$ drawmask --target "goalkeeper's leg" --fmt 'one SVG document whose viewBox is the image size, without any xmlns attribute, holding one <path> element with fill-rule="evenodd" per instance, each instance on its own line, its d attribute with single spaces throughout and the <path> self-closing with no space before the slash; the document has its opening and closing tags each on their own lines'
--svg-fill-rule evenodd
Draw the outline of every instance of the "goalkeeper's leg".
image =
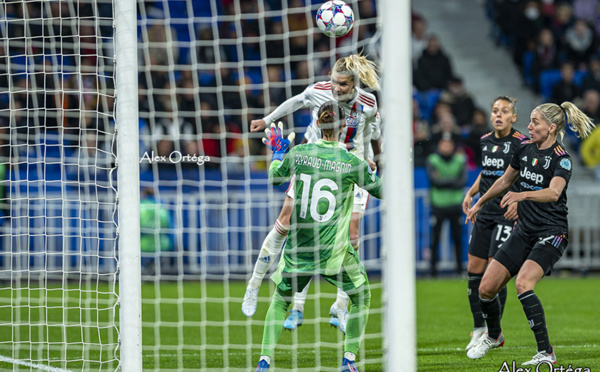
<svg viewBox="0 0 600 372">
<path fill-rule="evenodd" d="M 329 323 L 332 326 L 337 328 L 344 333 L 346 332 L 346 324 L 349 314 L 348 310 L 349 296 L 342 289 L 338 288 L 337 297 L 335 301 L 330 308 L 330 313 L 331 317 Z M 368 199 L 360 198 L 356 197 L 350 224 L 350 240 L 352 245 L 356 252 L 358 252 L 360 244 L 359 235 L 360 221 L 364 213 Z"/>
<path fill-rule="evenodd" d="M 326 280 L 335 285 L 339 288 L 343 288 L 349 295 L 351 303 L 349 316 L 347 322 L 344 346 L 344 354 L 341 371 L 349 371 L 356 370 L 355 359 L 365 332 L 366 326 L 368 319 L 371 297 L 370 288 L 364 265 L 360 261 L 356 252 L 346 252 L 341 273 L 334 276 L 323 276 Z"/>
<path fill-rule="evenodd" d="M 265 323 L 260 360 L 265 360 L 267 364 L 271 365 L 271 358 L 273 357 L 274 351 L 283 328 L 283 324 L 286 314 L 291 302 L 292 290 L 292 279 L 287 278 L 283 278 L 283 280 L 278 284 L 265 318 Z M 297 287 L 302 288 L 306 286 L 311 278 L 311 276 L 299 276 L 297 279 Z"/>
<path fill-rule="evenodd" d="M 284 242 L 287 237 L 289 228 L 289 222 L 293 205 L 293 199 L 287 196 L 286 198 L 279 217 L 275 223 L 274 227 L 269 233 L 263 242 L 261 249 L 254 268 L 252 277 L 249 281 L 242 305 L 242 312 L 247 316 L 252 316 L 256 310 L 259 289 L 263 279 L 274 260 L 280 253 Z"/>
</svg>

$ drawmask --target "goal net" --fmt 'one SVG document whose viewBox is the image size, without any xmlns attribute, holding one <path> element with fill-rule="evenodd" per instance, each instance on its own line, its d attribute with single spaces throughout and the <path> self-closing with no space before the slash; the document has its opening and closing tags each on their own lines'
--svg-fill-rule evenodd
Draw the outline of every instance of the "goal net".
<svg viewBox="0 0 600 372">
<path fill-rule="evenodd" d="M 250 120 L 262 118 L 285 100 L 302 92 L 309 84 L 329 80 L 329 73 L 336 59 L 362 51 L 378 63 L 378 4 L 374 1 L 348 1 L 355 14 L 354 29 L 348 36 L 336 39 L 327 38 L 315 28 L 314 17 L 322 1 L 208 1 L 184 0 L 139 3 L 139 70 L 142 264 L 142 312 L 144 368 L 150 370 L 248 370 L 254 368 L 260 355 L 265 317 L 274 289 L 267 276 L 261 286 L 257 313 L 249 319 L 241 313 L 241 304 L 247 284 L 263 240 L 272 228 L 282 207 L 286 186 L 274 187 L 269 184 L 266 173 L 270 158 L 261 140 L 265 133 L 250 133 Z M 272 364 L 279 370 L 339 370 L 343 349 L 343 334 L 328 325 L 330 307 L 336 297 L 336 287 L 314 277 L 305 306 L 304 323 L 295 333 L 282 333 Z M 367 331 L 357 358 L 360 367 L 367 370 L 380 370 L 383 359 L 381 260 L 381 230 L 379 201 L 372 197 L 361 225 L 360 256 L 367 268 L 371 282 L 372 300 Z M 299 144 L 311 119 L 309 110 L 299 110 L 283 119 L 286 130 L 293 127 Z"/>
<path fill-rule="evenodd" d="M 118 315 L 115 186 L 112 175 L 115 157 L 113 152 L 114 132 L 113 107 L 114 103 L 113 16 L 111 0 L 67 1 L 20 1 L 7 0 L 0 3 L 0 369 L 55 371 L 78 370 L 116 370 L 118 366 Z"/>
</svg>

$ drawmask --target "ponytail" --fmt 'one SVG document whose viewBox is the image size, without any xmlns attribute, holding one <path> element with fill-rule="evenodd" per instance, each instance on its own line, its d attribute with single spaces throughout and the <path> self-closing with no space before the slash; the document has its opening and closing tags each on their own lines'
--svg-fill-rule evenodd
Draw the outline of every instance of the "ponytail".
<svg viewBox="0 0 600 372">
<path fill-rule="evenodd" d="M 591 118 L 590 118 L 572 103 L 567 101 L 559 105 L 551 103 L 547 103 L 539 105 L 534 109 L 541 112 L 545 119 L 550 123 L 554 123 L 557 127 L 557 132 L 560 136 L 561 142 L 564 136 L 565 128 L 567 125 L 571 130 L 575 132 L 578 138 L 587 138 L 595 126 Z"/>
</svg>

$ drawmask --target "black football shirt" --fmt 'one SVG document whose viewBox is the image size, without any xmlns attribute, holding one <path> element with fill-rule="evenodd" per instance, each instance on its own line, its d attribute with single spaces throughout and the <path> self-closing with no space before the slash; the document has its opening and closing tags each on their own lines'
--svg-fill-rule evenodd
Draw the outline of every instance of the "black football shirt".
<svg viewBox="0 0 600 372">
<path fill-rule="evenodd" d="M 558 141 L 548 148 L 543 150 L 538 149 L 536 144 L 527 141 L 515 152 L 510 165 L 515 169 L 519 171 L 520 175 L 515 183 L 519 188 L 519 192 L 541 190 L 549 187 L 551 179 L 555 177 L 561 177 L 565 179 L 567 184 L 556 202 L 542 202 L 525 201 L 519 202 L 518 207 L 519 223 L 524 230 L 535 235 L 548 233 L 559 234 L 568 234 L 567 186 L 572 172 L 572 161 L 570 156 Z"/>
<path fill-rule="evenodd" d="M 495 181 L 502 176 L 510 163 L 513 155 L 523 142 L 529 139 L 527 137 L 513 128 L 509 134 L 502 138 L 496 138 L 494 130 L 481 137 L 480 143 L 482 155 L 482 161 L 481 166 L 482 168 L 479 189 L 479 195 L 485 194 Z M 496 219 L 503 216 L 507 208 L 500 208 L 501 195 L 485 204 L 479 213 L 480 216 L 492 218 Z M 518 185 L 513 185 L 509 191 L 518 191 Z"/>
</svg>

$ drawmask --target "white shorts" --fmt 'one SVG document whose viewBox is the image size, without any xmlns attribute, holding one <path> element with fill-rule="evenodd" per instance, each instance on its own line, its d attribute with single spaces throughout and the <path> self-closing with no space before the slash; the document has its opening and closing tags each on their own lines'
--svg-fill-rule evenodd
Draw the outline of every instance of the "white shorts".
<svg viewBox="0 0 600 372">
<path fill-rule="evenodd" d="M 361 218 L 364 216 L 368 202 L 369 197 L 369 193 L 365 190 L 355 185 L 354 194 L 353 210 L 351 211 L 354 213 L 359 213 Z M 294 186 L 295 175 L 290 179 L 290 184 L 286 192 L 287 196 L 293 199 L 295 195 Z"/>
</svg>

